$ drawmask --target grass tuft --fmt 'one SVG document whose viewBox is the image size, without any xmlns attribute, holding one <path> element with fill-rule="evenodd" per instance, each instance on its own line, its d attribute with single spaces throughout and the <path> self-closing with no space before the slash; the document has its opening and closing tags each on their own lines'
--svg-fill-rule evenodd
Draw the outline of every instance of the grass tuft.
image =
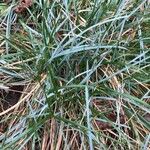
<svg viewBox="0 0 150 150">
<path fill-rule="evenodd" d="M 49 149 L 88 149 L 92 150 L 97 149 L 140 149 L 145 150 L 150 148 L 150 78 L 150 20 L 149 16 L 150 0 L 136 0 L 126 1 L 122 0 L 108 1 L 81 0 L 79 1 L 62 1 L 54 0 L 50 1 L 38 0 L 33 2 L 32 6 L 20 13 L 15 13 L 15 8 L 18 4 L 14 1 L 7 3 L 0 3 L 0 120 L 0 149 L 16 149 L 14 150 L 40 149 L 44 150 Z"/>
</svg>

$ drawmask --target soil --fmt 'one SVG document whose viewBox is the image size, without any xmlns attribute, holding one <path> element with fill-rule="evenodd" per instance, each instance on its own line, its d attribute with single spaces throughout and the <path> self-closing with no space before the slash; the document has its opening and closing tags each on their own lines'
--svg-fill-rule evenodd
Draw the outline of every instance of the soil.
<svg viewBox="0 0 150 150">
<path fill-rule="evenodd" d="M 22 85 L 17 85 L 10 87 L 10 88 L 8 92 L 7 92 L 4 90 L 0 90 L 0 112 L 7 109 L 12 106 L 16 104 L 20 98 L 21 94 L 22 90 L 23 92 L 24 86 Z"/>
</svg>

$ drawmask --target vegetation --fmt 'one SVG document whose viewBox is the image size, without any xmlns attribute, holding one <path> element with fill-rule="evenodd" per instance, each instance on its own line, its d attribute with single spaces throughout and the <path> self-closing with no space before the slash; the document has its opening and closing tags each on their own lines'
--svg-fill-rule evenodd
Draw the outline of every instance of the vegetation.
<svg viewBox="0 0 150 150">
<path fill-rule="evenodd" d="M 27 150 L 70 149 L 75 150 L 79 149 L 102 150 L 132 150 L 137 149 L 146 150 L 150 148 L 150 44 L 150 0 L 100 0 L 53 0 L 49 1 L 43 0 L 35 0 L 32 5 L 24 11 L 16 13 L 14 9 L 18 3 L 14 1 L 7 3 L 0 3 L 0 88 L 0 149 L 5 150 L 13 149 L 16 150 Z"/>
</svg>

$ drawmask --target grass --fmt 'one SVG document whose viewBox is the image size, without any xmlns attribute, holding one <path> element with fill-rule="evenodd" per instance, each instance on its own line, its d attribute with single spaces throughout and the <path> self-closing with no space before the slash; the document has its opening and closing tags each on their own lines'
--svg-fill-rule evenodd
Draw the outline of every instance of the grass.
<svg viewBox="0 0 150 150">
<path fill-rule="evenodd" d="M 0 58 L 0 82 L 1 110 L 0 115 L 1 119 L 0 124 L 0 149 L 28 150 L 69 149 L 88 149 L 92 150 L 97 149 L 123 149 L 133 149 L 146 150 L 150 148 L 150 125 L 149 121 L 150 115 L 150 35 L 150 22 L 149 13 L 150 4 L 149 0 L 136 0 L 126 1 L 122 0 L 110 1 L 96 1 L 92 0 L 68 1 L 61 1 L 56 0 L 50 1 L 36 0 L 31 7 L 27 9 L 24 13 L 16 14 L 14 11 L 15 2 L 14 1 L 7 6 L 4 2 L 0 7 Z M 12 105 L 8 104 L 14 101 Z M 9 100 L 9 103 L 5 102 Z"/>
</svg>

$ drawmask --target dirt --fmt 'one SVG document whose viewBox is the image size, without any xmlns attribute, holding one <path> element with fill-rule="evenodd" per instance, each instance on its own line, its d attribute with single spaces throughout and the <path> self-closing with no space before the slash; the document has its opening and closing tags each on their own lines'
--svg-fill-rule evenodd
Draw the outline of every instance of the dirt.
<svg viewBox="0 0 150 150">
<path fill-rule="evenodd" d="M 21 85 L 18 85 L 10 87 L 8 91 L 7 92 L 4 90 L 0 90 L 0 112 L 2 112 L 6 110 L 17 103 L 19 100 L 21 95 L 24 88 L 25 87 Z M 0 133 L 4 133 L 7 129 L 8 127 L 8 123 L 4 121 L 5 122 L 0 122 Z M 0 120 L 2 120 L 2 117 L 0 117 Z"/>
<path fill-rule="evenodd" d="M 24 86 L 22 85 L 18 85 L 10 87 L 10 88 L 7 93 L 5 90 L 0 90 L 0 101 L 1 99 L 0 104 L 0 112 L 7 109 L 12 106 L 16 104 L 18 101 L 21 95 L 21 93 L 23 90 Z"/>
</svg>

